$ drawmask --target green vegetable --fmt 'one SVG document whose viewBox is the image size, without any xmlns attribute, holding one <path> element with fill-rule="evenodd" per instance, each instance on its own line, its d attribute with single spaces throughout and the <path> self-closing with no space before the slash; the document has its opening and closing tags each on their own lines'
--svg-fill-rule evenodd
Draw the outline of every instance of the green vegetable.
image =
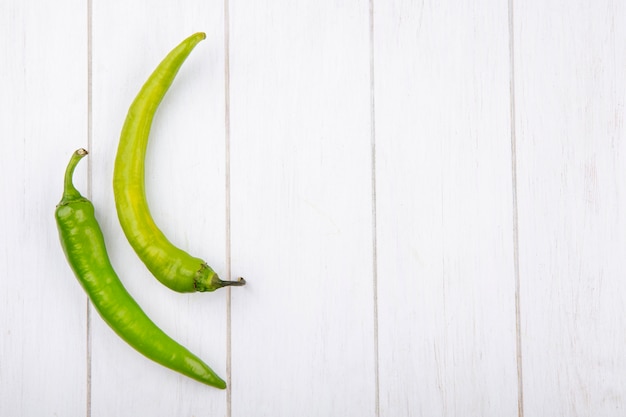
<svg viewBox="0 0 626 417">
<path fill-rule="evenodd" d="M 224 389 L 226 384 L 213 370 L 196 356 L 171 338 L 152 322 L 124 287 L 110 263 L 101 229 L 95 217 L 93 204 L 81 195 L 79 191 L 74 187 L 72 179 L 76 165 L 88 152 L 80 148 L 72 156 L 65 173 L 63 196 L 55 211 L 60 240 L 68 262 L 96 309 L 104 320 L 121 338 L 138 351 L 153 361 L 208 385 Z"/>
<path fill-rule="evenodd" d="M 123 230 L 129 242 L 139 257 L 149 270 L 158 280 L 171 289 L 178 292 L 212 291 L 225 286 L 244 285 L 245 281 L 242 277 L 237 281 L 222 281 L 208 264 L 201 259 L 190 255 L 170 242 L 156 225 L 150 213 L 145 193 L 145 157 L 149 134 L 155 112 L 183 63 L 195 46 L 206 37 L 204 33 L 196 33 L 183 41 L 167 55 L 150 76 L 131 105 L 122 130 L 115 163 L 113 183 L 115 200 L 118 217 Z"/>
</svg>

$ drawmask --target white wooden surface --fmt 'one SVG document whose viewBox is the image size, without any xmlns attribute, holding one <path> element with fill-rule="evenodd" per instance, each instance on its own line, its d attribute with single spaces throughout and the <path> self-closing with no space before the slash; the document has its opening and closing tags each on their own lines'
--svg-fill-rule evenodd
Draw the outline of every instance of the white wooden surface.
<svg viewBox="0 0 626 417">
<path fill-rule="evenodd" d="M 623 416 L 626 411 L 626 213 L 626 5 L 619 0 L 322 1 L 302 0 L 246 1 L 0 0 L 0 247 L 0 416 L 9 416 L 495 416 Z M 177 295 L 157 282 L 135 256 L 122 233 L 114 211 L 111 178 L 118 137 L 128 105 L 151 70 L 174 45 L 196 30 L 208 33 L 181 70 L 155 118 L 147 159 L 147 193 L 156 221 L 175 243 L 206 259 L 225 278 L 247 277 L 248 286 L 206 294 Z M 230 382 L 227 392 L 209 388 L 150 362 L 120 341 L 93 310 L 62 256 L 53 217 L 68 157 L 78 146 L 90 149 L 90 156 L 76 171 L 77 184 L 94 202 L 113 263 L 130 292 L 161 327 L 201 357 Z"/>
</svg>

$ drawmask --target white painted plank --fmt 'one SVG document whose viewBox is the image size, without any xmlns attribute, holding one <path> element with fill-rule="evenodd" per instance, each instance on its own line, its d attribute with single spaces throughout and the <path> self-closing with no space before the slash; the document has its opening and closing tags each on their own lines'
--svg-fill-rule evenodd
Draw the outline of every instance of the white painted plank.
<svg viewBox="0 0 626 417">
<path fill-rule="evenodd" d="M 401 1 L 375 2 L 374 25 L 377 208 L 380 416 L 517 416 L 517 396 L 511 166 L 509 103 L 509 71 L 507 3 L 482 0 L 464 4 L 452 1 L 405 2 Z"/>
<path fill-rule="evenodd" d="M 618 1 L 532 1 L 515 3 L 515 61 L 519 219 L 524 393 L 525 415 L 622 416 L 626 405 L 626 330 L 625 285 L 626 220 L 622 208 L 626 205 L 625 180 L 626 145 L 624 125 L 626 94 L 625 3 Z"/>
<path fill-rule="evenodd" d="M 222 3 L 150 1 L 131 2 L 111 1 L 93 4 L 93 180 L 94 200 L 109 246 L 112 261 L 125 285 L 150 317 L 167 333 L 200 357 L 222 377 L 226 379 L 225 291 L 200 294 L 178 294 L 165 287 L 154 278 L 135 255 L 123 234 L 115 212 L 111 179 L 120 131 L 129 105 L 148 76 L 165 55 L 183 39 L 197 31 L 206 31 L 207 39 L 198 45 L 183 66 L 156 114 L 148 147 L 146 175 L 147 197 L 156 222 L 172 242 L 196 256 L 203 258 L 223 276 L 225 267 L 224 228 L 224 109 L 223 12 Z M 147 360 L 124 343 L 92 312 L 92 416 L 181 415 L 225 415 L 227 393 L 199 383 Z"/>
<path fill-rule="evenodd" d="M 249 281 L 244 291 L 232 291 L 232 347 L 233 369 L 232 416 L 288 416 L 375 416 L 375 358 L 374 353 L 369 79 L 368 8 L 365 2 L 265 1 L 253 2 L 230 0 L 230 48 L 232 268 L 233 276 L 244 275 Z"/>
<path fill-rule="evenodd" d="M 65 260 L 58 238 L 54 216 L 55 207 L 61 198 L 64 170 L 71 154 L 76 148 L 86 145 L 87 121 L 87 71 L 86 14 L 84 2 L 67 0 L 46 3 L 31 1 L 8 0 L 0 2 L 0 139 L 0 187 L 3 197 L 0 221 L 0 416 L 76 416 L 86 413 L 86 299 Z M 87 163 L 76 170 L 77 182 L 86 192 Z"/>
</svg>

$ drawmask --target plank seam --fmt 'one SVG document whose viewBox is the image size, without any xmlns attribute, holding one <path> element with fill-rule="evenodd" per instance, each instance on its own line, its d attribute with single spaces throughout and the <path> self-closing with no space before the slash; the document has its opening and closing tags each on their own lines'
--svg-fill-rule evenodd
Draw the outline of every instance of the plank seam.
<svg viewBox="0 0 626 417">
<path fill-rule="evenodd" d="M 225 130 L 225 249 L 226 275 L 228 280 L 232 280 L 231 273 L 231 229 L 230 184 L 230 63 L 229 59 L 230 55 L 230 32 L 229 0 L 224 0 L 224 80 Z M 231 289 L 227 287 L 226 298 L 226 377 L 227 382 L 226 403 L 226 417 L 232 417 L 232 355 L 231 298 Z"/>
<path fill-rule="evenodd" d="M 374 377 L 375 415 L 380 417 L 380 386 L 379 363 L 378 306 L 378 273 L 377 250 L 377 216 L 376 185 L 376 137 L 375 114 L 375 78 L 374 65 L 375 61 L 374 48 L 374 0 L 369 0 L 369 51 L 370 93 L 370 127 L 371 167 L 371 190 L 372 212 L 372 249 L 373 301 L 374 363 Z"/>
<path fill-rule="evenodd" d="M 515 294 L 516 359 L 517 377 L 518 417 L 524 417 L 523 378 L 522 343 L 521 338 L 521 313 L 520 290 L 519 246 L 518 202 L 517 186 L 516 123 L 515 91 L 514 22 L 514 0 L 508 0 L 509 52 L 510 125 L 511 157 L 512 199 L 513 252 L 514 268 Z"/>
<path fill-rule="evenodd" d="M 87 0 L 87 148 L 91 152 L 93 143 L 93 81 L 93 5 L 92 0 Z M 91 315 L 90 302 L 88 297 L 86 297 L 86 411 L 86 416 L 91 417 L 92 413 L 92 406 L 91 402 L 92 396 L 92 340 Z M 92 160 L 90 157 L 87 167 L 88 194 L 90 199 L 92 198 L 93 182 L 93 177 Z"/>
</svg>

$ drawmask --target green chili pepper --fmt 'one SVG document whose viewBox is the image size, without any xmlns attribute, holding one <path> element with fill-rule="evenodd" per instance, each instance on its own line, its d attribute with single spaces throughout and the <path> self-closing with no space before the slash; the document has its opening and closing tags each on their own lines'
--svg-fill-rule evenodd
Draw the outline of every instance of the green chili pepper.
<svg viewBox="0 0 626 417">
<path fill-rule="evenodd" d="M 101 229 L 95 217 L 93 204 L 74 187 L 72 179 L 76 165 L 88 152 L 80 148 L 72 156 L 65 172 L 63 196 L 56 209 L 55 214 L 61 243 L 67 259 L 77 278 L 89 297 L 94 306 L 106 323 L 125 341 L 138 351 L 153 361 L 208 385 L 224 389 L 226 384 L 212 369 L 197 357 L 166 334 L 147 316 L 125 288 L 110 263 Z"/>
<path fill-rule="evenodd" d="M 196 33 L 186 39 L 170 52 L 157 67 L 145 83 L 130 107 L 122 130 L 115 162 L 113 184 L 117 214 L 123 230 L 129 242 L 139 257 L 149 270 L 158 280 L 171 289 L 179 292 L 212 291 L 225 286 L 244 285 L 245 281 L 242 277 L 237 281 L 222 281 L 214 271 L 202 259 L 194 257 L 172 244 L 157 226 L 150 213 L 145 192 L 145 158 L 149 134 L 155 112 L 183 63 L 195 46 L 207 36 L 203 33 Z"/>
</svg>

